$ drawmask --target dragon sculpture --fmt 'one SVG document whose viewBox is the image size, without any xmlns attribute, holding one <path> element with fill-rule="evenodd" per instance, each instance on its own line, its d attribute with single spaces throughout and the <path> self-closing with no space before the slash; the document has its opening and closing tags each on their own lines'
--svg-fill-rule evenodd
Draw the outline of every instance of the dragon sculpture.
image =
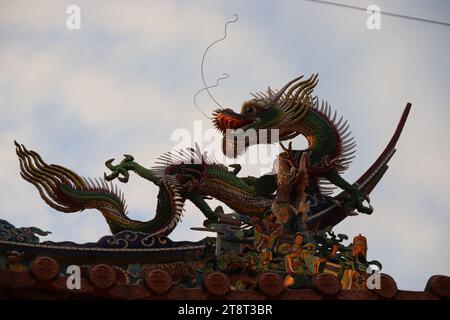
<svg viewBox="0 0 450 320">
<path fill-rule="evenodd" d="M 243 223 L 251 224 L 251 218 L 262 218 L 272 210 L 275 204 L 309 202 L 304 214 L 305 222 L 310 230 L 320 230 L 335 225 L 348 216 L 357 214 L 353 210 L 367 214 L 372 214 L 373 207 L 364 205 L 364 201 L 369 199 L 368 195 L 387 170 L 387 164 L 395 151 L 395 145 L 406 121 L 411 105 L 408 104 L 389 144 L 372 166 L 353 185 L 340 176 L 348 166 L 354 152 L 355 144 L 350 136 L 347 123 L 342 121 L 326 102 L 321 102 L 312 93 L 318 81 L 318 75 L 313 75 L 309 79 L 295 78 L 278 91 L 270 90 L 254 94 L 254 98 L 244 103 L 239 114 L 227 108 L 214 111 L 214 124 L 223 134 L 223 152 L 234 157 L 241 155 L 251 144 L 277 142 L 260 139 L 263 130 L 279 129 L 279 141 L 290 140 L 300 134 L 305 136 L 309 144 L 306 150 L 294 150 L 290 147 L 280 154 L 276 173 L 258 177 L 238 177 L 240 166 L 234 166 L 230 169 L 216 162 L 197 148 L 167 153 L 161 156 L 155 166 L 149 169 L 138 164 L 129 154 L 117 165 L 113 165 L 114 158 L 107 161 L 106 166 L 111 172 L 98 180 L 87 179 L 64 167 L 44 162 L 39 154 L 16 142 L 16 151 L 20 161 L 21 176 L 36 187 L 43 200 L 54 209 L 65 213 L 78 212 L 87 209 L 96 209 L 100 211 L 114 234 L 127 230 L 158 236 L 167 236 L 181 219 L 184 203 L 188 200 L 195 204 L 209 221 L 219 222 L 237 218 Z M 123 193 L 109 181 L 116 179 L 124 183 L 128 182 L 130 171 L 151 182 L 159 187 L 158 202 L 154 218 L 146 223 L 128 218 Z M 306 182 L 302 199 L 282 191 L 292 186 L 292 181 L 299 178 L 299 159 L 303 159 Z M 214 197 L 236 212 L 232 215 L 225 215 L 220 206 L 214 210 L 204 201 Z M 343 189 L 337 196 L 326 195 L 326 182 Z M 246 134 L 251 131 L 256 132 L 256 139 L 249 139 Z"/>
</svg>

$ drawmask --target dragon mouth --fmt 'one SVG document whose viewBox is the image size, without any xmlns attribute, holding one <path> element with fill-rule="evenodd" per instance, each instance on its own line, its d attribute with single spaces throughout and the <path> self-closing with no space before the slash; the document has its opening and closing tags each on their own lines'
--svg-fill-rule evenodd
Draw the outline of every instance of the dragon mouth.
<svg viewBox="0 0 450 320">
<path fill-rule="evenodd" d="M 254 124 L 255 120 L 244 119 L 240 115 L 235 113 L 229 109 L 223 110 L 216 110 L 213 114 L 214 118 L 213 122 L 215 127 L 223 134 L 225 134 L 227 130 L 231 130 L 244 129 L 248 125 Z"/>
<path fill-rule="evenodd" d="M 217 110 L 213 113 L 214 119 L 213 121 L 215 128 L 219 130 L 223 135 L 222 151 L 228 158 L 236 158 L 243 153 L 244 153 L 248 146 L 251 145 L 249 137 L 244 133 L 237 131 L 239 129 L 245 130 L 256 122 L 256 120 L 245 119 L 241 115 L 234 112 L 230 109 L 226 109 L 222 110 Z"/>
</svg>

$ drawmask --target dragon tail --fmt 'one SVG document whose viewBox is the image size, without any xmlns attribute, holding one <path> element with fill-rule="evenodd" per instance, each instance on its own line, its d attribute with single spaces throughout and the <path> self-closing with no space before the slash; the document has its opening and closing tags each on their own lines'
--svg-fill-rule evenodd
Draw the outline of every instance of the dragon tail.
<svg viewBox="0 0 450 320">
<path fill-rule="evenodd" d="M 80 212 L 86 209 L 96 209 L 101 212 L 109 226 L 112 233 L 117 233 L 124 230 L 149 233 L 156 235 L 167 235 L 175 226 L 180 219 L 182 211 L 182 202 L 177 190 L 168 183 L 161 183 L 158 198 L 157 214 L 154 219 L 144 222 L 133 220 L 127 217 L 127 208 L 123 194 L 115 185 L 102 179 L 86 179 L 69 169 L 55 164 L 47 164 L 38 153 L 27 149 L 24 145 L 15 142 L 17 154 L 19 158 L 21 177 L 36 187 L 41 197 L 49 206 L 58 211 L 66 213 Z"/>
</svg>

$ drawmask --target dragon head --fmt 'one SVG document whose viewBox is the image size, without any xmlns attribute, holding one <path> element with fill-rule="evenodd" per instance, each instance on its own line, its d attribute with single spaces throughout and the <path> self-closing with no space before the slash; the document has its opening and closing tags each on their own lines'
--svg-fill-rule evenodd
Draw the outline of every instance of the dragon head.
<svg viewBox="0 0 450 320">
<path fill-rule="evenodd" d="M 269 87 L 266 92 L 260 92 L 252 95 L 253 99 L 244 102 L 239 114 L 230 109 L 221 109 L 215 110 L 213 114 L 215 127 L 223 134 L 223 151 L 225 155 L 236 157 L 245 152 L 250 145 L 266 143 L 267 144 L 292 138 L 299 134 L 295 129 L 294 125 L 305 115 L 313 101 L 311 94 L 318 81 L 318 75 L 314 74 L 309 79 L 303 80 L 303 76 L 296 78 L 289 82 L 282 88 L 278 91 L 274 91 Z M 278 139 L 273 136 L 274 130 L 278 130 Z"/>
</svg>

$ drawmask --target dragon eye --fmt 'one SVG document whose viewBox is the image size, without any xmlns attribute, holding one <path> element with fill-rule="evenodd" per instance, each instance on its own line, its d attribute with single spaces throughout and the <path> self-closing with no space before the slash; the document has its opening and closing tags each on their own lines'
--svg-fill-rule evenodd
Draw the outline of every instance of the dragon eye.
<svg viewBox="0 0 450 320">
<path fill-rule="evenodd" d="M 253 113 L 255 109 L 253 109 L 255 108 L 251 106 L 246 109 L 246 113 Z"/>
</svg>

